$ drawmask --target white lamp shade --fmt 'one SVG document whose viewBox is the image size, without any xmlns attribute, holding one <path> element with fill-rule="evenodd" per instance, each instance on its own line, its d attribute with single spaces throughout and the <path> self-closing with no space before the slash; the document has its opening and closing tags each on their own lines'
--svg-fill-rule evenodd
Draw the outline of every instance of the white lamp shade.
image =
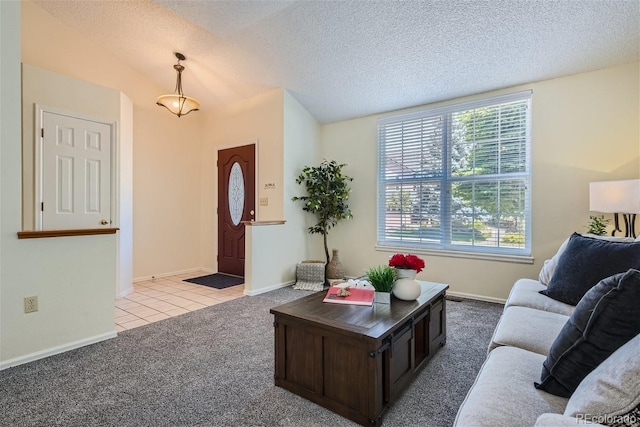
<svg viewBox="0 0 640 427">
<path fill-rule="evenodd" d="M 640 179 L 627 180 L 596 182 L 590 183 L 590 211 L 606 213 L 640 213 Z"/>
<path fill-rule="evenodd" d="M 168 94 L 166 95 L 162 95 L 157 98 L 157 104 L 165 107 L 171 112 L 179 117 L 187 114 L 193 111 L 198 111 L 200 104 L 196 99 L 178 94 Z"/>
</svg>

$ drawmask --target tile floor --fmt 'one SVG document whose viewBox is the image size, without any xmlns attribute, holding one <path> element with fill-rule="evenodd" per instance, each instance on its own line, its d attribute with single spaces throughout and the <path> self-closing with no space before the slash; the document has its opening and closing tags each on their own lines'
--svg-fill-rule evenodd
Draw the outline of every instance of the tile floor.
<svg viewBox="0 0 640 427">
<path fill-rule="evenodd" d="M 125 297 L 116 299 L 115 310 L 116 332 L 122 331 L 172 317 L 234 299 L 243 296 L 244 286 L 243 284 L 223 289 L 217 289 L 187 282 L 183 280 L 210 274 L 202 271 L 143 281 L 134 283 L 133 287 L 134 291 Z"/>
</svg>

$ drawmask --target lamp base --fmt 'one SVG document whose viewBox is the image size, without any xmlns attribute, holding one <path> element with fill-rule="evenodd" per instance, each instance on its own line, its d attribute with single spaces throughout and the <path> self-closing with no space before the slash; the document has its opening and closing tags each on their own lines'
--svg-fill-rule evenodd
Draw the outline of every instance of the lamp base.
<svg viewBox="0 0 640 427">
<path fill-rule="evenodd" d="M 623 216 L 625 224 L 625 237 L 631 237 L 635 238 L 636 236 L 635 226 L 636 214 L 620 214 Z M 619 225 L 619 220 L 618 213 L 614 213 L 614 230 L 611 232 L 614 237 L 616 232 L 622 232 Z"/>
</svg>

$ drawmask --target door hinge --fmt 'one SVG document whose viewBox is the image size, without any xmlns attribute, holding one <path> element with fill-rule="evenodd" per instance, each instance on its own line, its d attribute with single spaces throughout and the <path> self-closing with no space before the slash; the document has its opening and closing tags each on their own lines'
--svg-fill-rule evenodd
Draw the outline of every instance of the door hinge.
<svg viewBox="0 0 640 427">
<path fill-rule="evenodd" d="M 219 259 L 219 255 L 216 255 L 216 260 L 218 263 Z"/>
<path fill-rule="evenodd" d="M 41 128 L 41 137 L 44 138 L 44 128 Z"/>
<path fill-rule="evenodd" d="M 41 202 L 41 211 L 44 211 L 44 204 L 45 203 Z"/>
</svg>

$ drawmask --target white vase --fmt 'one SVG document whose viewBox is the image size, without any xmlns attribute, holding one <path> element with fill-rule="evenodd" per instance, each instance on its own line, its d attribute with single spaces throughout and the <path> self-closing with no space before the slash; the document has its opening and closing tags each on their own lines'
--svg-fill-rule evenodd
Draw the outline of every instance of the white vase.
<svg viewBox="0 0 640 427">
<path fill-rule="evenodd" d="M 399 299 L 404 300 L 415 300 L 420 296 L 422 287 L 415 279 L 417 272 L 412 269 L 396 269 L 396 273 L 397 279 L 394 283 L 392 290 L 393 294 Z"/>
</svg>

